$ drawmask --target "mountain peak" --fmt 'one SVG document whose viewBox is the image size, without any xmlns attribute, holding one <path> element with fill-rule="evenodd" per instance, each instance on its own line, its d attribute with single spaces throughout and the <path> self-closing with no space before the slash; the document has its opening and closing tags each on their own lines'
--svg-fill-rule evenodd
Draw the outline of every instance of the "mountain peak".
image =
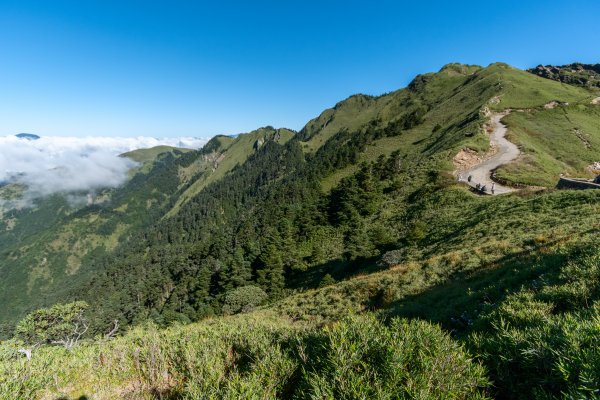
<svg viewBox="0 0 600 400">
<path fill-rule="evenodd" d="M 15 136 L 21 139 L 30 140 L 36 140 L 40 139 L 40 136 L 34 134 L 28 133 L 18 133 L 20 134 L 16 134 Z"/>
</svg>

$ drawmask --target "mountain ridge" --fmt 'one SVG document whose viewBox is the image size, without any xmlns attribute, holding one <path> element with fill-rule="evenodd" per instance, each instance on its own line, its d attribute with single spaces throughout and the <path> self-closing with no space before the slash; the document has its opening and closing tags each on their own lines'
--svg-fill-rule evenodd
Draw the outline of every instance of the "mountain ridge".
<svg viewBox="0 0 600 400">
<path fill-rule="evenodd" d="M 298 133 L 266 127 L 234 138 L 219 136 L 214 138 L 201 150 L 182 153 L 163 153 L 156 159 L 149 158 L 142 175 L 133 177 L 126 187 L 112 191 L 108 208 L 100 205 L 74 212 L 94 222 L 86 228 L 87 220 L 62 214 L 66 218 L 78 223 L 81 229 L 111 233 L 103 240 L 104 235 L 89 236 L 88 245 L 94 242 L 96 251 L 107 255 L 117 249 L 119 241 L 148 240 L 134 230 L 144 226 L 149 230 L 157 217 L 159 226 L 167 227 L 163 235 L 173 236 L 173 224 L 187 224 L 187 217 L 181 218 L 180 213 L 194 215 L 200 197 L 204 203 L 199 207 L 206 210 L 201 220 L 213 219 L 231 225 L 231 220 L 222 220 L 218 213 L 237 213 L 236 209 L 257 196 L 274 196 L 267 193 L 280 184 L 295 186 L 293 174 L 302 169 L 310 182 L 318 175 L 318 184 L 309 190 L 311 198 L 336 195 L 335 188 L 360 171 L 362 163 L 376 163 L 381 157 L 388 158 L 399 152 L 410 179 L 421 180 L 424 173 L 420 168 L 431 169 L 447 174 L 452 172 L 451 159 L 462 147 L 481 152 L 488 151 L 489 143 L 484 130 L 486 108 L 501 110 L 506 108 L 541 107 L 549 100 L 559 98 L 566 102 L 588 99 L 592 94 L 576 88 L 570 89 L 548 80 L 541 80 L 502 63 L 496 63 L 486 67 L 447 64 L 437 72 L 418 76 L 404 89 L 379 96 L 354 95 L 338 103 L 312 120 Z M 60 263 L 62 258 L 70 271 L 88 271 L 81 277 L 101 271 L 106 267 L 86 266 L 88 262 L 99 264 L 93 251 L 77 256 L 73 249 L 82 247 L 83 243 L 63 237 L 70 244 L 44 250 L 29 264 L 36 277 L 22 280 L 32 282 L 34 288 L 41 281 L 37 276 L 52 276 L 52 272 L 41 262 Z M 252 176 L 245 184 L 259 189 L 246 190 L 230 204 L 218 205 L 217 200 L 238 190 L 221 185 L 222 180 L 242 182 Z M 191 227 L 179 240 L 184 255 L 190 251 L 188 242 L 207 240 L 207 233 L 199 234 Z M 256 255 L 250 255 L 250 267 L 245 267 L 254 281 L 259 278 L 261 267 Z M 311 264 L 306 255 L 294 255 L 295 249 L 284 263 Z M 219 308 L 220 294 L 213 299 L 210 308 Z M 266 164 L 253 173 L 251 167 L 267 161 L 277 165 Z M 141 217 L 141 223 L 133 222 L 134 208 Z M 536 94 L 529 93 L 530 85 L 538 86 Z M 498 176 L 512 178 L 500 168 Z M 248 210 L 261 206 L 252 200 Z M 64 275 L 62 279 L 72 279 L 77 275 Z M 329 257 L 347 257 L 332 252 Z M 329 251 L 345 244 L 335 243 Z M 247 249 L 242 252 L 249 254 L 258 250 Z M 306 246 L 317 250 L 314 243 Z M 154 193 L 159 186 L 162 194 Z"/>
</svg>

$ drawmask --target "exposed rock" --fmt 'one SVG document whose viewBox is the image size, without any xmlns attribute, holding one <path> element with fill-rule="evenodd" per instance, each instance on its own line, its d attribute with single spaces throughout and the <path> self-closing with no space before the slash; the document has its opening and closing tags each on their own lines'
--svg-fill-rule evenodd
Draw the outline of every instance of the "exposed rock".
<svg viewBox="0 0 600 400">
<path fill-rule="evenodd" d="M 586 168 L 591 172 L 596 174 L 600 174 L 600 161 L 598 161 L 591 164 Z"/>
<path fill-rule="evenodd" d="M 255 151 L 259 150 L 262 145 L 264 144 L 265 140 L 264 138 L 260 138 L 255 142 L 254 146 L 253 146 Z"/>
<path fill-rule="evenodd" d="M 500 103 L 500 98 L 499 96 L 496 96 L 492 97 L 489 101 L 490 104 L 495 105 Z"/>
<path fill-rule="evenodd" d="M 578 139 L 582 142 L 585 148 L 590 149 L 591 147 L 591 145 L 588 139 L 584 133 L 578 128 L 574 128 L 573 131 L 573 132 Z"/>
<path fill-rule="evenodd" d="M 453 159 L 453 163 L 456 171 L 461 171 L 466 170 L 482 162 L 483 158 L 475 151 L 469 148 L 465 148 L 460 150 Z"/>
<path fill-rule="evenodd" d="M 554 80 L 573 85 L 588 87 L 600 87 L 600 64 L 589 64 L 573 63 L 575 64 L 563 65 L 565 66 L 540 65 L 526 71 L 545 78 Z"/>
</svg>

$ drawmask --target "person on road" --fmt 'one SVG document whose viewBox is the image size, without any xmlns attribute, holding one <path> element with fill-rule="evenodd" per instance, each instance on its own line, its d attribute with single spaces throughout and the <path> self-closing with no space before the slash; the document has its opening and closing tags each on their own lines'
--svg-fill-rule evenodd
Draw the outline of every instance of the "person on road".
<svg viewBox="0 0 600 400">
<path fill-rule="evenodd" d="M 493 182 L 491 188 L 491 193 L 494 194 L 495 192 L 495 182 Z"/>
<path fill-rule="evenodd" d="M 467 179 L 468 182 L 470 183 L 472 179 L 472 175 L 469 175 Z"/>
</svg>

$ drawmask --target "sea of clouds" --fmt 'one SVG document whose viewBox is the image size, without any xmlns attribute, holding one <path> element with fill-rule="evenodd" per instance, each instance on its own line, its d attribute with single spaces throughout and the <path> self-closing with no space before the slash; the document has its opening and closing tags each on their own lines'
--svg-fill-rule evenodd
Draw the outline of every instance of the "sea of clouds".
<svg viewBox="0 0 600 400">
<path fill-rule="evenodd" d="M 0 186 L 7 183 L 19 183 L 27 188 L 26 196 L 29 200 L 56 193 L 93 192 L 103 188 L 117 187 L 125 182 L 128 177 L 128 171 L 137 164 L 131 160 L 118 155 L 132 150 L 164 145 L 196 149 L 205 144 L 207 140 L 202 138 L 166 138 L 160 139 L 148 137 L 43 137 L 37 140 L 22 139 L 15 136 L 0 136 Z"/>
</svg>

